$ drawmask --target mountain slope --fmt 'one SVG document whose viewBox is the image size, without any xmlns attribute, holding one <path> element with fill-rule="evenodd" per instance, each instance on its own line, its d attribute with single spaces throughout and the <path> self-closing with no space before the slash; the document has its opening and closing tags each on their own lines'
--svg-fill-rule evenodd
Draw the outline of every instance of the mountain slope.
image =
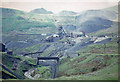
<svg viewBox="0 0 120 82">
<path fill-rule="evenodd" d="M 90 10 L 86 11 L 82 13 L 78 16 L 76 16 L 76 24 L 80 31 L 86 31 L 84 32 L 89 33 L 97 31 L 103 29 L 110 28 L 112 26 L 113 22 L 113 20 L 116 20 L 118 15 L 116 12 L 108 10 Z"/>
<path fill-rule="evenodd" d="M 2 16 L 7 17 L 11 16 L 22 15 L 26 13 L 24 12 L 19 10 L 6 8 L 0 8 L 1 12 L 0 10 L 0 13 L 2 13 Z"/>
<path fill-rule="evenodd" d="M 113 6 L 108 8 L 106 8 L 102 10 L 112 11 L 118 13 L 118 5 Z"/>
<path fill-rule="evenodd" d="M 35 9 L 31 11 L 30 12 L 30 13 L 43 14 L 53 14 L 53 12 L 52 11 L 48 11 L 43 8 L 37 8 L 39 9 Z"/>
<path fill-rule="evenodd" d="M 14 31 L 14 33 L 20 32 L 24 32 L 28 30 L 29 29 L 34 27 L 35 28 L 41 28 L 48 27 L 52 27 L 54 28 L 55 26 L 52 21 L 50 17 L 52 16 L 46 16 L 40 15 L 36 16 L 36 14 L 26 13 L 25 12 L 13 9 L 4 8 L 0 8 L 2 9 L 2 17 L 0 19 L 2 19 L 2 26 L 3 30 L 2 28 L 3 33 L 7 32 L 11 32 Z M 40 17 L 42 18 L 38 18 L 38 16 Z"/>
<path fill-rule="evenodd" d="M 89 33 L 97 31 L 103 29 L 110 28 L 113 22 L 109 20 L 100 18 L 98 17 L 93 17 L 95 18 L 88 19 L 88 20 L 84 22 L 79 25 L 80 28 L 78 29 L 81 31 L 86 31 L 84 32 Z"/>
<path fill-rule="evenodd" d="M 64 11 L 59 12 L 58 15 L 63 16 L 67 16 L 76 15 L 77 13 L 76 12 L 63 10 Z"/>
</svg>

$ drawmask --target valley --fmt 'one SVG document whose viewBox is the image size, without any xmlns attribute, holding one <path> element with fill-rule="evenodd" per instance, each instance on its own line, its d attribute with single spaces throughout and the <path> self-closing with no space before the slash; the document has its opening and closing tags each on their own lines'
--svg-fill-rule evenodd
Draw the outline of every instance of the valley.
<svg viewBox="0 0 120 82">
<path fill-rule="evenodd" d="M 113 7 L 99 10 L 88 10 L 80 13 L 69 11 L 61 11 L 60 13 L 56 14 L 50 11 L 48 11 L 42 8 L 33 10 L 29 13 L 13 9 L 2 8 L 2 16 L 0 17 L 2 20 L 2 40 L 1 44 L 4 49 L 0 51 L 2 59 L 0 62 L 0 68 L 2 68 L 2 73 L 5 74 L 1 77 L 4 79 L 20 79 L 43 80 L 97 80 L 118 80 L 118 56 L 119 58 L 118 50 L 118 46 L 119 42 L 118 38 L 120 37 L 118 31 L 118 13 L 117 6 Z M 53 58 L 60 59 L 57 61 Z M 112 8 L 115 8 L 113 12 Z M 38 59 L 41 58 L 41 60 Z"/>
</svg>

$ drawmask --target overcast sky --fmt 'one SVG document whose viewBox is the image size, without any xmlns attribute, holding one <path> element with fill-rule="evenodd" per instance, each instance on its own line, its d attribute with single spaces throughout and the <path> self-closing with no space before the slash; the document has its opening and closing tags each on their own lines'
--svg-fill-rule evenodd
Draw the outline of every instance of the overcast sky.
<svg viewBox="0 0 120 82">
<path fill-rule="evenodd" d="M 66 10 L 80 12 L 85 10 L 94 9 L 100 9 L 110 7 L 118 4 L 118 0 L 23 0 L 25 1 L 21 0 L 2 0 L 2 7 L 8 8 L 12 8 L 28 12 L 34 9 L 39 8 L 45 8 L 47 10 L 52 11 L 56 13 L 61 12 L 59 11 Z"/>
</svg>

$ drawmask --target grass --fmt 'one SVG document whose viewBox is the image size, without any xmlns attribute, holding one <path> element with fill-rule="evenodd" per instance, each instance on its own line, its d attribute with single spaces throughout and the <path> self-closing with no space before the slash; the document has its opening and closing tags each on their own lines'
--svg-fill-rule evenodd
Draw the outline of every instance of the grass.
<svg viewBox="0 0 120 82">
<path fill-rule="evenodd" d="M 58 78 L 55 79 L 58 80 L 116 80 L 118 79 L 117 75 L 118 71 L 118 57 L 113 55 L 113 56 L 105 54 L 103 55 L 94 54 L 87 56 L 86 55 L 87 59 L 81 61 L 81 57 L 82 58 L 87 54 L 83 54 L 81 55 L 77 58 L 72 59 L 74 60 L 70 59 L 65 59 L 68 60 L 64 63 L 60 63 L 59 68 Z M 92 68 L 97 68 L 97 71 L 95 71 L 91 72 Z M 96 60 L 100 59 L 99 60 L 99 61 Z"/>
<path fill-rule="evenodd" d="M 33 27 L 29 29 L 24 33 L 29 34 L 45 34 L 56 33 L 58 31 L 56 30 L 58 29 L 49 27 L 43 28 L 37 28 Z"/>
<path fill-rule="evenodd" d="M 112 67 L 110 66 L 106 68 L 102 69 L 99 71 L 93 72 L 95 73 L 90 73 L 82 75 L 74 75 L 69 77 L 63 76 L 59 78 L 56 78 L 56 80 L 118 80 L 117 73 L 116 71 L 118 71 L 117 66 L 118 65 L 113 65 Z M 114 71 L 113 72 L 113 70 L 114 70 Z"/>
<path fill-rule="evenodd" d="M 39 47 L 43 47 L 42 46 L 41 44 L 35 44 L 35 45 L 25 48 L 24 51 L 31 52 L 37 52 Z"/>
<path fill-rule="evenodd" d="M 9 56 L 8 55 L 4 53 L 3 55 L 2 53 L 2 63 L 8 67 L 9 68 L 11 68 L 13 63 L 12 64 L 12 60 L 13 60 L 16 58 Z M 10 58 L 12 59 L 11 61 Z"/>
<path fill-rule="evenodd" d="M 3 8 L 2 11 L 3 9 L 2 23 L 3 27 L 2 25 L 3 31 L 3 33 L 14 31 L 18 31 L 19 33 L 19 31 L 24 32 L 31 28 L 35 27 L 36 28 L 40 28 L 49 27 L 56 28 L 56 27 L 53 22 L 52 22 L 50 18 L 52 18 L 48 15 L 49 16 L 44 15 L 40 15 L 32 14 L 32 15 L 29 13 L 24 13 L 24 12 L 12 9 L 11 11 L 9 10 L 11 9 L 7 9 Z M 10 13 L 5 13 L 9 11 L 11 12 Z M 44 20 L 43 19 L 47 21 L 42 21 L 40 20 Z"/>
<path fill-rule="evenodd" d="M 0 69 L 2 69 L 1 73 L 3 71 L 5 73 L 11 76 L 15 77 L 15 76 L 4 69 L 0 67 Z"/>
<path fill-rule="evenodd" d="M 2 62 L 6 67 L 12 71 L 14 71 L 12 72 L 23 77 L 25 77 L 24 74 L 23 70 L 28 70 L 34 68 L 33 66 L 30 66 L 30 63 L 32 65 L 36 65 L 36 59 L 31 59 L 33 58 L 29 59 L 31 58 L 20 57 L 22 56 L 11 55 L 11 56 L 7 54 L 2 54 L 2 59 L 3 61 Z M 12 61 L 16 62 L 17 66 L 16 70 L 12 70 L 13 66 L 14 63 Z"/>
<path fill-rule="evenodd" d="M 30 23 L 27 19 L 19 20 L 18 21 L 17 17 L 10 17 L 12 18 L 8 18 L 4 20 L 3 20 L 2 24 L 3 22 L 3 32 L 15 31 L 14 30 L 25 32 L 24 31 L 24 30 L 34 27 L 40 28 L 45 27 L 55 27 L 53 24 L 48 22 L 48 23 L 43 22 L 45 23 L 41 22 L 43 23 L 31 22 Z"/>
<path fill-rule="evenodd" d="M 78 53 L 91 53 L 95 54 L 93 53 L 98 54 L 102 54 L 100 55 L 105 54 L 118 54 L 118 46 L 117 41 L 112 41 L 105 44 L 106 45 L 102 44 L 93 44 L 88 46 L 84 48 L 79 51 L 76 52 Z"/>
<path fill-rule="evenodd" d="M 118 22 L 114 22 L 110 28 L 100 30 L 96 32 L 91 33 L 87 34 L 89 35 L 95 36 L 102 35 L 115 36 L 118 34 Z"/>
<path fill-rule="evenodd" d="M 21 57 L 22 61 L 20 63 L 22 64 L 23 61 L 25 61 L 29 64 L 36 65 L 37 63 L 37 59 L 30 58 L 22 57 Z"/>
<path fill-rule="evenodd" d="M 25 78 L 26 78 L 24 75 L 24 74 L 23 70 L 27 70 L 37 68 L 36 73 L 36 74 L 40 74 L 41 76 L 41 77 L 37 79 L 43 79 L 52 78 L 50 77 L 51 73 L 51 70 L 49 66 L 45 67 L 46 66 L 39 66 L 33 67 L 35 66 L 29 66 L 32 65 L 36 65 L 37 59 L 22 57 L 23 56 L 11 55 L 12 56 L 5 54 L 7 53 L 2 54 L 3 58 L 2 56 L 3 59 L 3 62 L 2 63 L 12 71 L 14 71 L 12 72 Z M 14 60 L 16 63 L 17 61 L 17 69 L 16 70 L 12 70 L 13 64 L 15 63 L 11 62 Z M 7 71 L 3 69 L 4 72 L 9 74 L 9 72 L 7 72 Z M 21 59 L 19 61 L 16 59 Z"/>
<path fill-rule="evenodd" d="M 49 66 L 45 67 L 46 66 L 40 66 L 42 67 L 38 67 L 36 73 L 40 74 L 40 78 L 37 79 L 45 78 L 43 79 L 50 78 L 51 74 L 51 72 L 49 71 L 51 71 Z"/>
<path fill-rule="evenodd" d="M 57 27 L 56 27 L 55 23 L 54 19 L 55 20 L 59 21 L 60 24 L 67 25 L 72 25 L 70 24 L 74 25 L 76 24 L 75 21 L 75 16 L 55 16 L 42 14 L 38 14 L 28 13 L 12 9 L 13 10 L 3 8 L 3 12 L 2 13 L 4 14 L 1 19 L 2 19 L 2 24 L 3 26 L 2 27 L 4 35 L 6 33 L 12 32 L 16 33 L 15 32 L 17 33 L 19 32 L 26 33 L 31 33 L 35 34 L 44 33 L 48 33 L 46 32 L 51 33 L 49 32 L 53 33 L 55 32 Z M 49 29 L 48 28 L 49 27 L 52 29 Z M 10 12 L 10 13 L 7 12 L 11 11 Z M 48 29 L 46 29 L 43 28 L 47 28 Z M 36 30 L 37 28 L 37 32 Z M 42 29 L 44 30 L 41 30 Z"/>
</svg>

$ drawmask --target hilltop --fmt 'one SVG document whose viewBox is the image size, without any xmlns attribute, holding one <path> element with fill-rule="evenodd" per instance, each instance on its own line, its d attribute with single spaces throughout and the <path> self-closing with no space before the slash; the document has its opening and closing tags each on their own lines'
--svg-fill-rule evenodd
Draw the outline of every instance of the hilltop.
<svg viewBox="0 0 120 82">
<path fill-rule="evenodd" d="M 36 8 L 38 9 L 31 10 L 30 13 L 43 14 L 53 14 L 53 12 L 52 11 L 48 11 L 43 8 Z"/>
</svg>

